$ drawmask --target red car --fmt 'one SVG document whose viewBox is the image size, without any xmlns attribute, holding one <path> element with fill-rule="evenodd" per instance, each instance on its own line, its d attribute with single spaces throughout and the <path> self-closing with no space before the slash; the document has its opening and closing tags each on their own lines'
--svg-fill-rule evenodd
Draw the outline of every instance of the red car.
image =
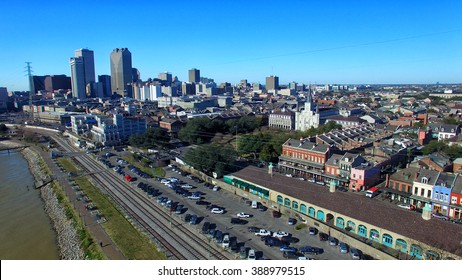
<svg viewBox="0 0 462 280">
<path fill-rule="evenodd" d="M 126 181 L 131 182 L 135 180 L 131 177 L 132 176 L 127 175 L 124 176 L 126 177 L 124 177 Z"/>
</svg>

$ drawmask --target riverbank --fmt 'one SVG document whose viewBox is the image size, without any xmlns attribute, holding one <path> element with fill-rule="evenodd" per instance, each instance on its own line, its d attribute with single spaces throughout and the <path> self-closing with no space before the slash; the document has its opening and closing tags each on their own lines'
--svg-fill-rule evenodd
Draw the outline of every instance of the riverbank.
<svg viewBox="0 0 462 280">
<path fill-rule="evenodd" d="M 60 204 L 58 198 L 52 188 L 51 183 L 44 186 L 40 189 L 40 195 L 44 203 L 44 208 L 52 223 L 52 226 L 57 236 L 57 244 L 59 251 L 60 259 L 69 260 L 77 260 L 84 259 L 84 254 L 80 244 L 80 239 L 71 219 L 67 218 L 65 210 Z M 28 163 L 30 172 L 34 177 L 36 182 L 45 181 L 50 175 L 47 167 L 40 155 L 31 148 L 24 148 L 21 152 Z M 0 144 L 7 147 L 13 147 L 22 145 L 23 144 L 11 141 L 2 141 Z"/>
</svg>

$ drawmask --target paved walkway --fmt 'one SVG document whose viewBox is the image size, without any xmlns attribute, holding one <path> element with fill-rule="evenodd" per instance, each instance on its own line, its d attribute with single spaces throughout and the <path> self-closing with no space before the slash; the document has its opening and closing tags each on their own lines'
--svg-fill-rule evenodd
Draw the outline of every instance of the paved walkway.
<svg viewBox="0 0 462 280">
<path fill-rule="evenodd" d="M 77 196 L 68 178 L 67 174 L 64 174 L 57 165 L 51 158 L 49 153 L 36 146 L 31 146 L 31 148 L 38 152 L 42 157 L 50 169 L 55 179 L 56 178 L 63 189 L 68 196 L 74 207 L 83 221 L 87 229 L 90 233 L 94 241 L 101 246 L 101 250 L 109 260 L 124 260 L 125 258 L 117 246 L 107 234 L 101 224 L 98 224 L 88 211 L 84 207 L 84 203 L 81 201 L 77 201 Z"/>
</svg>

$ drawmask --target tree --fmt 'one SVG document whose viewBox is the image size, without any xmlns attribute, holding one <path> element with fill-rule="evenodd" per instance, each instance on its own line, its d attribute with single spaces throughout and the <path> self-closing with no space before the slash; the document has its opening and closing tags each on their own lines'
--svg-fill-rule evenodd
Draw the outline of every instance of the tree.
<svg viewBox="0 0 462 280">
<path fill-rule="evenodd" d="M 199 146 L 198 148 L 189 150 L 185 156 L 185 162 L 189 165 L 200 171 L 204 172 L 210 175 L 214 172 L 216 172 L 220 178 L 222 175 L 236 171 L 236 162 L 237 154 L 233 149 L 228 146 L 223 147 L 219 145 L 210 144 Z"/>
<path fill-rule="evenodd" d="M 426 155 L 429 154 L 436 152 L 440 152 L 441 151 L 447 146 L 444 142 L 440 142 L 436 140 L 432 140 L 429 144 L 425 145 L 422 149 L 422 153 Z"/>
<path fill-rule="evenodd" d="M 160 147 L 165 147 L 169 142 L 170 138 L 167 132 L 164 130 L 160 128 L 150 128 L 143 134 L 134 135 L 130 136 L 129 141 L 130 145 L 137 147 L 143 148 Z"/>
</svg>

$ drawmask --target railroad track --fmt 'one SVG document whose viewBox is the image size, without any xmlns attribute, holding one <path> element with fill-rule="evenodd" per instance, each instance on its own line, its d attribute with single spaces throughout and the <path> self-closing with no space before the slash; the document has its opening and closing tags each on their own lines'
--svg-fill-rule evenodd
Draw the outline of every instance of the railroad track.
<svg viewBox="0 0 462 280">
<path fill-rule="evenodd" d="M 100 187 L 131 217 L 136 221 L 141 228 L 159 242 L 164 248 L 173 258 L 181 260 L 188 259 L 230 259 L 230 256 L 211 246 L 203 236 L 198 236 L 195 231 L 183 226 L 183 224 L 177 221 L 162 208 L 158 208 L 156 204 L 126 182 L 113 174 L 111 170 L 105 169 L 103 171 L 109 171 L 111 174 L 104 172 L 94 172 L 103 168 L 103 166 L 91 159 L 85 154 L 83 154 L 74 158 L 79 164 Z M 58 139 L 56 139 L 61 146 L 67 150 L 73 151 L 76 149 L 71 145 Z"/>
</svg>

